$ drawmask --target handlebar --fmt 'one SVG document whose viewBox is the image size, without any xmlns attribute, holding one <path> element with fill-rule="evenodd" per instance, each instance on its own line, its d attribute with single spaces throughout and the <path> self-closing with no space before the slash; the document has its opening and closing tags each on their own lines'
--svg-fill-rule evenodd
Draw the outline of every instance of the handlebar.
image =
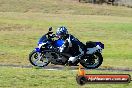
<svg viewBox="0 0 132 88">
<path fill-rule="evenodd" d="M 49 31 L 46 35 L 53 34 L 51 33 L 54 33 Z"/>
<path fill-rule="evenodd" d="M 52 38 L 56 37 L 55 33 L 54 35 L 53 32 L 49 31 L 46 35 L 48 35 L 48 38 Z"/>
</svg>

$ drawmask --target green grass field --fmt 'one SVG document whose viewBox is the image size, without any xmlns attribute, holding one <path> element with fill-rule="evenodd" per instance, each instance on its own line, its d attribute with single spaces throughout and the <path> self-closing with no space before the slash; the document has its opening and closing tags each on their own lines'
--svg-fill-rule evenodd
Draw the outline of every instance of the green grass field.
<svg viewBox="0 0 132 88">
<path fill-rule="evenodd" d="M 78 38 L 83 42 L 90 41 L 101 41 L 105 46 L 103 53 L 104 61 L 102 66 L 115 67 L 128 68 L 132 68 L 132 29 L 132 8 L 101 5 L 94 5 L 83 3 L 79 3 L 73 0 L 15 0 L 0 0 L 0 64 L 28 65 L 30 65 L 28 58 L 29 53 L 37 46 L 37 41 L 43 34 L 47 32 L 48 27 L 52 26 L 54 29 L 53 31 L 55 32 L 57 27 L 64 25 L 69 29 L 69 32 Z M 34 69 L 12 68 L 11 67 L 7 68 L 0 67 L 0 87 L 9 87 L 16 88 L 23 87 L 27 88 L 32 87 L 37 88 L 35 87 L 45 88 L 45 84 L 49 88 L 55 87 L 58 88 L 58 87 L 65 88 L 63 87 L 70 88 L 74 88 L 78 87 L 75 81 L 73 76 L 71 75 L 69 71 L 47 71 L 38 69 Z M 115 85 L 111 85 L 96 85 L 100 88 L 108 86 L 110 88 L 119 88 L 117 87 L 123 88 L 125 87 L 130 88 L 132 84 L 128 85 L 127 84 Z M 81 88 L 95 88 L 95 85 L 86 85 Z M 110 73 L 103 71 L 97 71 L 93 70 L 92 72 L 99 73 Z M 109 72 L 112 73 L 123 73 L 121 72 Z M 72 82 L 66 80 L 71 78 Z M 35 78 L 31 76 L 35 74 Z M 67 75 L 63 77 L 62 74 Z M 74 72 L 74 77 L 76 73 Z M 50 74 L 54 74 L 53 76 Z"/>
<path fill-rule="evenodd" d="M 132 18 L 130 17 L 125 17 L 107 16 L 87 15 L 68 15 L 62 14 L 64 15 L 56 14 L 51 15 L 53 14 L 33 13 L 28 13 L 24 14 L 24 13 L 8 12 L 1 13 L 1 17 L 0 22 L 1 26 L 0 27 L 1 32 L 0 39 L 1 56 L 0 59 L 1 63 L 2 63 L 23 64 L 21 65 L 29 64 L 28 59 L 28 54 L 37 46 L 37 42 L 39 38 L 40 37 L 45 33 L 47 32 L 49 26 L 53 26 L 55 32 L 56 28 L 62 25 L 66 25 L 69 29 L 69 32 L 74 35 L 78 38 L 83 42 L 89 41 L 100 41 L 104 43 L 105 44 L 105 48 L 103 52 L 104 60 L 104 61 L 103 65 L 116 66 L 122 66 L 131 67 L 132 65 L 132 59 L 131 61 L 132 55 L 132 48 L 130 48 L 132 44 L 131 39 L 132 41 L 132 30 L 131 32 L 132 24 Z"/>
<path fill-rule="evenodd" d="M 88 84 L 81 86 L 77 84 L 75 80 L 76 80 L 76 73 L 77 75 L 78 71 L 72 71 L 67 69 L 56 71 L 48 71 L 41 69 L 25 68 L 13 68 L 1 67 L 0 72 L 0 78 L 3 80 L 0 80 L 0 87 L 5 88 L 97 88 L 95 87 L 102 88 L 131 88 L 132 84 L 132 83 L 126 84 Z M 96 71 L 90 70 L 86 72 L 90 74 L 127 74 L 125 73 L 127 72 L 120 72 L 100 71 Z M 126 73 L 131 75 L 132 75 L 132 73 L 129 72 Z"/>
</svg>

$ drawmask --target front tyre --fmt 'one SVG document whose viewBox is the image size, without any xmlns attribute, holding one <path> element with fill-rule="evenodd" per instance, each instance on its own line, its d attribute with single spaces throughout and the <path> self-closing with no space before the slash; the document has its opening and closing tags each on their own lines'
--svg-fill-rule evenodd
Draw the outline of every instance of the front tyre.
<svg viewBox="0 0 132 88">
<path fill-rule="evenodd" d="M 97 52 L 94 54 L 89 56 L 89 55 L 84 58 L 80 61 L 80 64 L 84 67 L 88 69 L 93 69 L 97 68 L 101 65 L 103 61 L 103 57 L 102 57 L 101 53 Z"/>
<path fill-rule="evenodd" d="M 30 63 L 34 66 L 42 67 L 47 66 L 50 62 L 49 61 L 45 56 L 45 55 L 39 52 L 36 52 L 34 49 L 29 55 L 29 59 Z"/>
</svg>

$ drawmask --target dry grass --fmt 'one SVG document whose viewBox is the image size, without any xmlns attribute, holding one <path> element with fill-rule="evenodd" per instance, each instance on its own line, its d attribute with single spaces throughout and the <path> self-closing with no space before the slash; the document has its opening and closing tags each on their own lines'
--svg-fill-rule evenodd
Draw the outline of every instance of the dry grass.
<svg viewBox="0 0 132 88">
<path fill-rule="evenodd" d="M 24 13 L 31 12 L 39 12 L 43 13 L 60 14 L 76 14 L 81 15 L 79 14 L 84 15 L 102 15 L 119 16 L 131 16 L 132 12 L 132 9 L 125 7 L 119 7 L 103 5 L 95 5 L 83 3 L 79 3 L 75 1 L 59 0 L 34 0 L 36 1 L 30 0 L 0 0 L 0 12 L 20 12 Z"/>
</svg>

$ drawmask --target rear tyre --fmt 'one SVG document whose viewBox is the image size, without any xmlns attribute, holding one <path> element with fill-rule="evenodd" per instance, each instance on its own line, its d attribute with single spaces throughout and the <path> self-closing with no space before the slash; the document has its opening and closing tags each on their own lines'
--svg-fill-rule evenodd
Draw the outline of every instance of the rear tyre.
<svg viewBox="0 0 132 88">
<path fill-rule="evenodd" d="M 103 61 L 103 57 L 102 57 L 101 53 L 97 52 L 95 54 L 90 56 L 91 57 L 87 56 L 80 61 L 80 64 L 84 67 L 88 69 L 93 69 L 97 68 L 101 65 Z"/>
<path fill-rule="evenodd" d="M 42 67 L 46 66 L 50 63 L 48 59 L 46 58 L 44 54 L 37 52 L 34 50 L 29 54 L 29 59 L 30 63 L 34 66 Z"/>
</svg>

